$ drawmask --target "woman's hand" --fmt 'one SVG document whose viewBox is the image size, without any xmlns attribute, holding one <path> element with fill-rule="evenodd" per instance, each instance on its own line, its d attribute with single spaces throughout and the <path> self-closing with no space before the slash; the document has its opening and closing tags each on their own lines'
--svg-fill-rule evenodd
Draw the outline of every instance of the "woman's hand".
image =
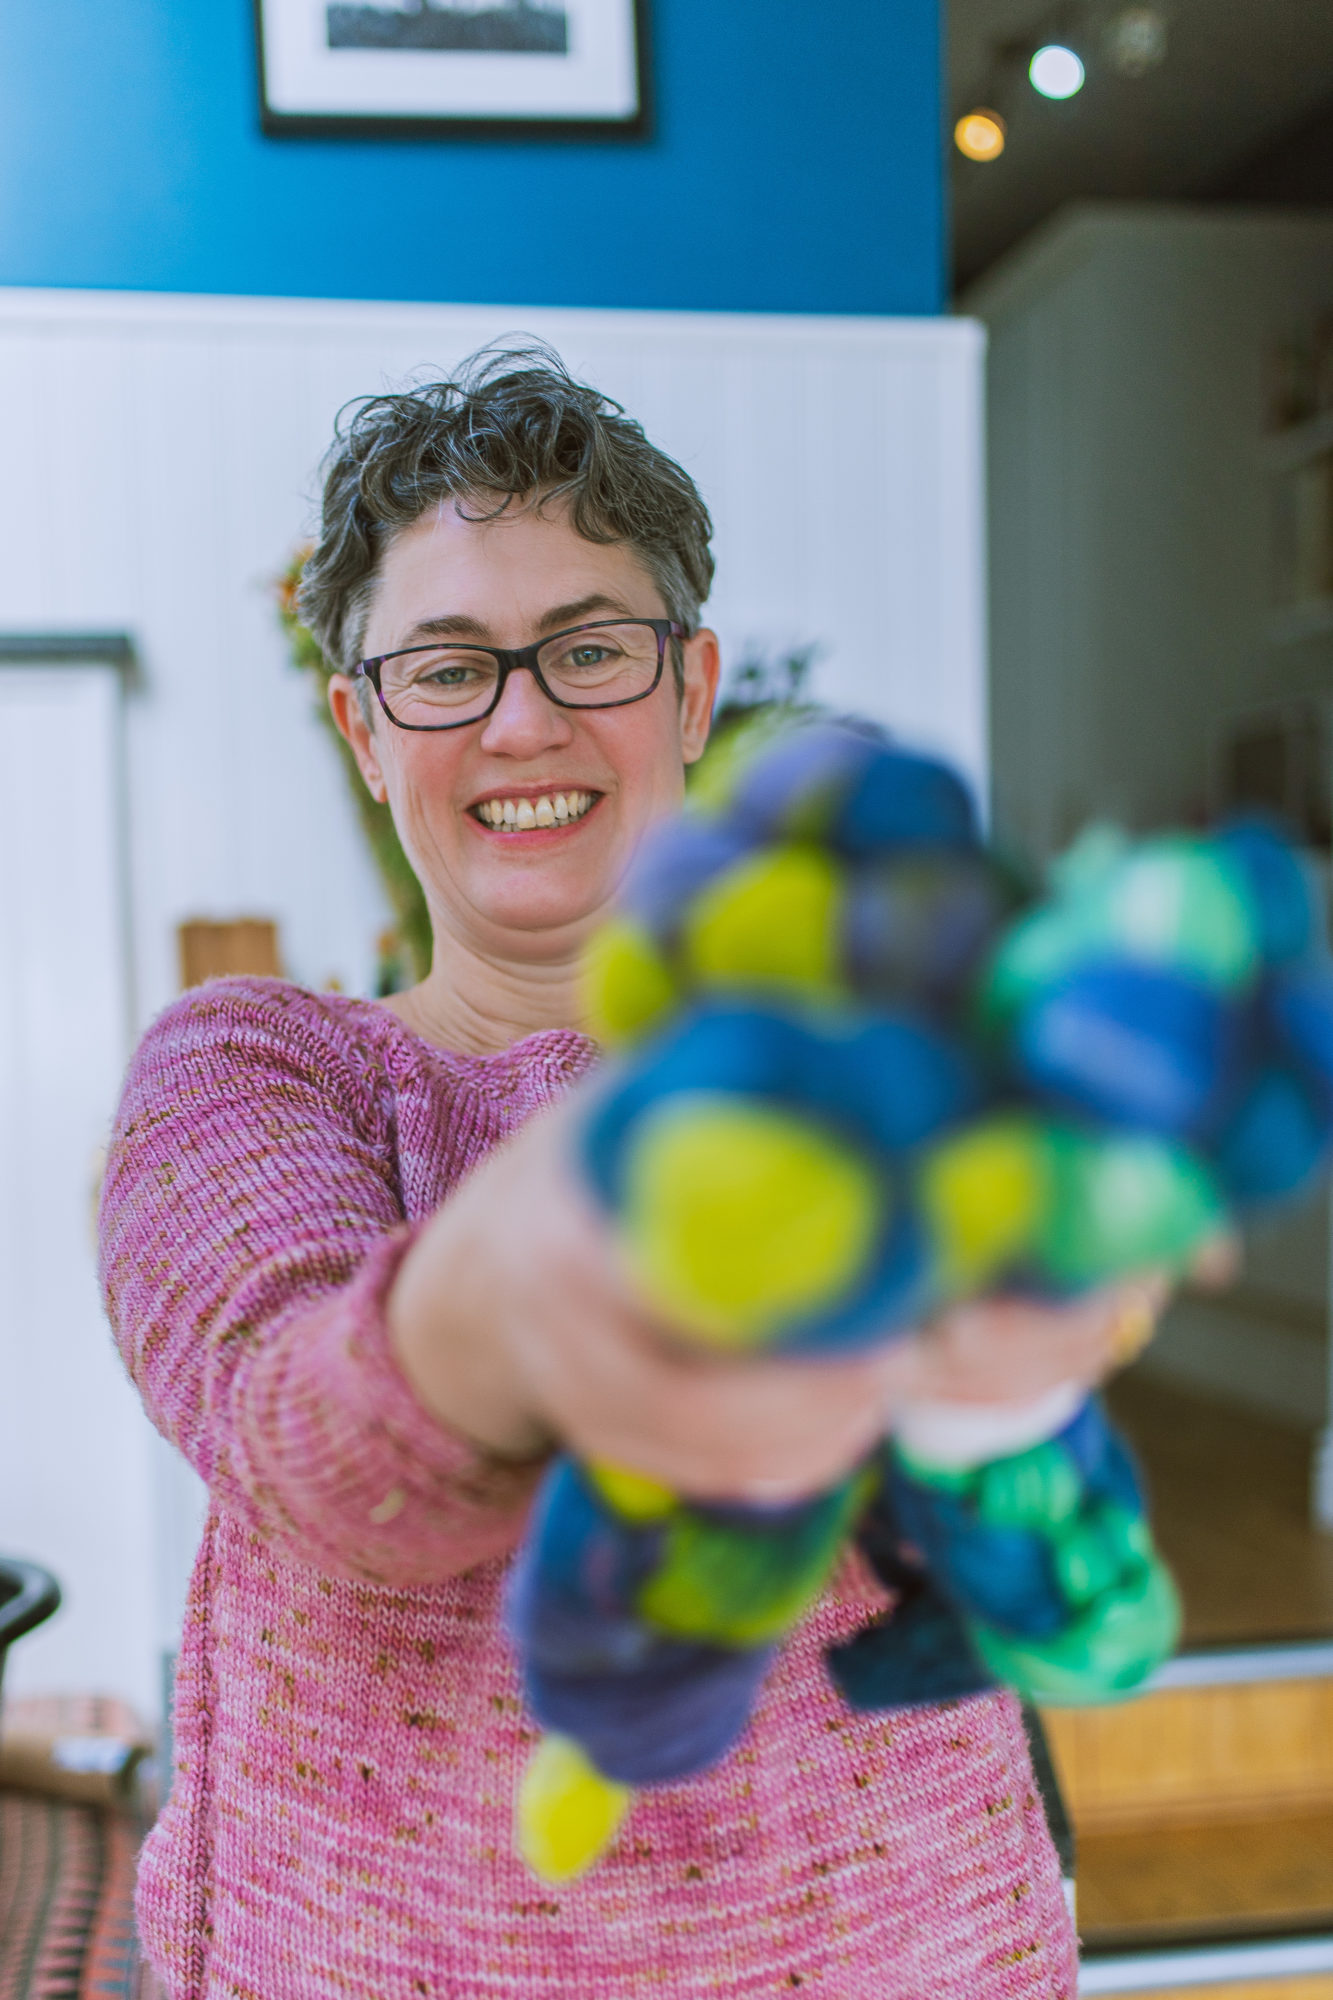
<svg viewBox="0 0 1333 2000">
<path fill-rule="evenodd" d="M 818 1489 L 843 1475 L 891 1426 L 895 1409 L 906 1401 L 1024 1402 L 1067 1380 L 1090 1386 L 1123 1358 L 1126 1328 L 1146 1330 L 1165 1300 L 1165 1282 L 1149 1277 L 1058 1308 L 1010 1301 L 970 1303 L 879 1349 L 839 1359 L 725 1359 L 691 1350 L 643 1304 L 620 1263 L 614 1238 L 582 1187 L 572 1160 L 575 1107 L 562 1107 L 535 1120 L 477 1170 L 433 1218 L 405 1260 L 388 1304 L 391 1337 L 416 1394 L 435 1415 L 498 1455 L 522 1459 L 562 1446 L 585 1458 L 615 1461 L 692 1496 L 775 1501 Z"/>
<path fill-rule="evenodd" d="M 1168 1278 L 1154 1272 L 1059 1304 L 1020 1299 L 980 1299 L 961 1304 L 938 1316 L 917 1336 L 906 1362 L 911 1371 L 899 1391 L 913 1400 L 980 1404 L 1031 1403 L 1058 1385 L 1069 1383 L 1090 1390 L 1110 1372 L 1134 1359 L 1150 1338 L 1171 1290 Z"/>
<path fill-rule="evenodd" d="M 536 1119 L 478 1170 L 434 1217 L 405 1260 L 389 1302 L 390 1335 L 415 1392 L 438 1417 L 500 1455 L 526 1458 L 560 1445 L 586 1458 L 611 1460 L 693 1495 L 767 1500 L 815 1490 L 842 1475 L 879 1437 L 900 1357 L 891 1349 L 823 1365 L 787 1360 L 726 1360 L 692 1351 L 649 1313 L 620 1266 L 614 1239 L 580 1184 L 572 1157 L 574 1111 L 562 1108 Z"/>
</svg>

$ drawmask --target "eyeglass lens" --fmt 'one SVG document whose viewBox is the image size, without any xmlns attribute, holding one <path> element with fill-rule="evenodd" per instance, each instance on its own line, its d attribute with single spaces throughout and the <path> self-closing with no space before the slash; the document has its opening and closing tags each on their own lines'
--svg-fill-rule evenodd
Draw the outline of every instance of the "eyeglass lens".
<svg viewBox="0 0 1333 2000">
<path fill-rule="evenodd" d="M 628 622 L 621 624 L 603 624 L 556 636 L 540 649 L 536 660 L 541 677 L 557 700 L 572 706 L 602 706 L 637 698 L 651 690 L 659 668 L 659 637 L 651 625 Z M 381 662 L 380 684 L 383 701 L 396 722 L 419 726 L 447 720 L 456 722 L 484 714 L 495 698 L 499 664 L 489 653 L 464 646 L 444 645 L 436 649 L 387 655 Z"/>
</svg>

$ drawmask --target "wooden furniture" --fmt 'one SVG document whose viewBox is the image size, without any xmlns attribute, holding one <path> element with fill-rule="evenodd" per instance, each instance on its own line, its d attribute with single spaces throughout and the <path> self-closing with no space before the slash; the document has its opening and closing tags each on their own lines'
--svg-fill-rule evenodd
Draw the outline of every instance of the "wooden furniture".
<svg viewBox="0 0 1333 2000">
<path fill-rule="evenodd" d="M 215 977 L 240 974 L 281 977 L 282 973 L 277 927 L 272 919 L 249 917 L 225 921 L 193 919 L 182 922 L 177 928 L 181 990 Z"/>
</svg>

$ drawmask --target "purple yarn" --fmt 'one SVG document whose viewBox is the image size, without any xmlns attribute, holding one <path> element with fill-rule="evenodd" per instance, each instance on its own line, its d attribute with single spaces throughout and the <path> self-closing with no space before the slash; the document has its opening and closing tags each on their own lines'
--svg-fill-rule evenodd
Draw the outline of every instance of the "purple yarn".
<svg viewBox="0 0 1333 2000">
<path fill-rule="evenodd" d="M 656 1637 L 651 1655 L 634 1668 L 593 1676 L 553 1673 L 531 1659 L 524 1662 L 526 1690 L 532 1710 L 544 1728 L 575 1737 L 604 1776 L 635 1786 L 685 1779 L 721 1760 L 743 1732 L 775 1650 L 772 1646 L 742 1651 Z"/>
</svg>

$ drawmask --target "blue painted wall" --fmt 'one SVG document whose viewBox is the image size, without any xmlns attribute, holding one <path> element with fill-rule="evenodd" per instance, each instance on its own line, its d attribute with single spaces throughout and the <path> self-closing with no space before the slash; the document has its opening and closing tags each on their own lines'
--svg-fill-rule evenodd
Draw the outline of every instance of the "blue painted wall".
<svg viewBox="0 0 1333 2000">
<path fill-rule="evenodd" d="M 938 312 L 944 300 L 944 266 L 939 91 L 939 0 L 655 0 L 653 37 L 657 130 L 649 141 L 592 144 L 265 139 L 258 130 L 254 36 L 248 0 L 4 0 L 0 7 L 0 283 L 430 301 L 885 314 Z"/>
</svg>

